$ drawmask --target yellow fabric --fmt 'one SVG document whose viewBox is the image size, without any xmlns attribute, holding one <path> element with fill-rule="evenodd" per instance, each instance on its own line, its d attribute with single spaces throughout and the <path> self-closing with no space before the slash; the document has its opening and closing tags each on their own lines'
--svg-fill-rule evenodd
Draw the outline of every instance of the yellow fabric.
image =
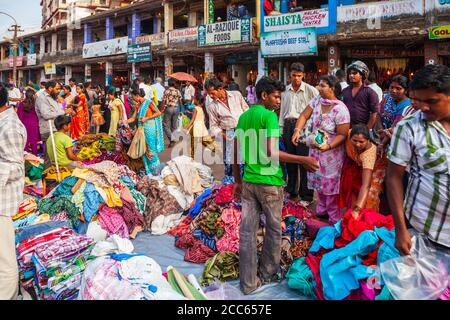
<svg viewBox="0 0 450 320">
<path fill-rule="evenodd" d="M 154 102 L 157 107 L 159 102 L 158 99 L 158 95 L 157 91 L 155 87 L 151 87 L 153 95 L 153 102 Z"/>
<path fill-rule="evenodd" d="M 96 189 L 104 200 L 108 207 L 122 207 L 123 203 L 120 197 L 115 191 L 113 188 L 101 188 L 97 186 L 95 186 Z"/>
<path fill-rule="evenodd" d="M 51 166 L 43 172 L 43 176 L 44 175 L 46 180 L 57 180 L 57 173 L 56 168 L 55 166 Z M 68 177 L 72 175 L 72 171 L 66 167 L 60 167 L 60 176 L 61 180 L 63 180 Z"/>
</svg>

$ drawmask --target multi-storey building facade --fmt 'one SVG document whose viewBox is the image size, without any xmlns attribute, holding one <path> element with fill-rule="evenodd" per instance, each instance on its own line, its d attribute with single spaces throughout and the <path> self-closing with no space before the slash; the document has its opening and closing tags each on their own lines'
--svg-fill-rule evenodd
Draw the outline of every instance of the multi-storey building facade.
<svg viewBox="0 0 450 320">
<path fill-rule="evenodd" d="M 450 48 L 448 39 L 450 20 L 450 2 L 439 0 L 357 1 L 351 0 L 301 0 L 301 6 L 293 6 L 300 1 L 276 1 L 273 10 L 269 10 L 265 0 L 250 1 L 206 0 L 181 1 L 177 0 L 106 1 L 108 10 L 101 11 L 102 1 L 87 1 L 95 5 L 89 15 L 69 19 L 59 24 L 51 23 L 52 27 L 39 32 L 22 36 L 19 51 L 22 61 L 19 65 L 19 81 L 26 82 L 30 80 L 34 82 L 52 78 L 66 81 L 72 76 L 78 80 L 118 86 L 128 85 L 131 78 L 137 75 L 153 78 L 157 76 L 164 77 L 173 72 L 184 71 L 204 78 L 213 73 L 234 78 L 241 88 L 245 88 L 247 81 L 256 79 L 257 74 L 270 73 L 286 81 L 288 66 L 294 61 L 301 61 L 306 65 L 307 81 L 315 84 L 321 74 L 330 73 L 338 68 L 343 68 L 355 59 L 362 59 L 376 72 L 381 83 L 394 74 L 400 72 L 413 76 L 414 72 L 430 62 L 449 64 Z M 151 43 L 152 61 L 128 63 L 127 54 L 127 45 Z M 0 44 L 1 64 L 1 82 L 12 78 L 9 63 L 9 44 L 4 42 Z M 54 18 L 56 14 L 46 12 L 43 16 L 43 26 Z M 43 7 L 52 5 L 52 1 L 43 1 Z M 436 30 L 437 37 L 430 36 L 431 29 Z M 62 7 L 62 1 L 52 0 Z"/>
</svg>

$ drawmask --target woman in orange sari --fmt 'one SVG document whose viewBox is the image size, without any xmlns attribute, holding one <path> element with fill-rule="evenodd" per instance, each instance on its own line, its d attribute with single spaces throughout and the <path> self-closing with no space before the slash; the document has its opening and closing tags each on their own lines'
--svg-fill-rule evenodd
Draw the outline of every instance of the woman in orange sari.
<svg viewBox="0 0 450 320">
<path fill-rule="evenodd" d="M 356 125 L 350 130 L 348 139 L 346 142 L 346 148 L 347 156 L 342 170 L 341 181 L 341 188 L 338 200 L 339 207 L 342 208 L 352 209 L 354 216 L 358 216 L 361 209 L 372 209 L 379 212 L 380 194 L 383 189 L 383 182 L 386 158 L 377 158 L 377 146 L 371 142 L 369 129 L 364 125 Z"/>
<path fill-rule="evenodd" d="M 71 125 L 71 135 L 72 139 L 78 139 L 84 135 L 88 132 L 88 126 L 89 120 L 88 111 L 88 107 L 85 88 L 82 84 L 78 84 L 76 87 L 78 102 L 76 103 L 72 103 L 72 107 L 76 114 L 72 116 Z"/>
</svg>

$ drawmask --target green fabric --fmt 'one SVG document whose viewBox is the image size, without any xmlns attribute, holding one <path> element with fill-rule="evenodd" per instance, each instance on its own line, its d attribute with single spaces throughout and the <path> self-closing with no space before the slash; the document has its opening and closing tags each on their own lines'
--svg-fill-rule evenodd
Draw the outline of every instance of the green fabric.
<svg viewBox="0 0 450 320">
<path fill-rule="evenodd" d="M 230 252 L 221 252 L 206 261 L 204 271 L 200 279 L 200 285 L 207 286 L 213 282 L 217 279 L 223 282 L 239 278 L 239 257 L 236 253 Z"/>
<path fill-rule="evenodd" d="M 71 138 L 66 134 L 59 132 L 54 133 L 54 137 L 56 149 L 57 158 L 59 166 L 66 166 L 68 165 L 73 161 L 68 158 L 66 149 L 74 146 Z M 55 163 L 55 156 L 54 158 L 52 139 L 53 138 L 49 137 L 46 143 L 47 152 L 53 166 Z"/>
<path fill-rule="evenodd" d="M 394 299 L 390 293 L 390 292 L 387 286 L 385 285 L 382 290 L 380 294 L 379 295 L 375 297 L 375 300 L 394 300 Z"/>
<path fill-rule="evenodd" d="M 180 274 L 183 282 L 184 284 L 188 289 L 194 298 L 194 300 L 207 300 L 197 289 L 190 284 L 182 274 Z M 169 283 L 176 292 L 184 296 L 179 284 L 175 277 L 174 273 L 175 271 L 173 267 L 172 269 L 167 272 L 168 277 L 168 281 Z"/>
<path fill-rule="evenodd" d="M 25 166 L 26 168 L 26 176 L 28 176 L 32 182 L 33 181 L 39 180 L 42 178 L 42 174 L 44 170 L 44 165 L 42 164 L 39 165 L 39 167 L 37 167 L 26 162 Z"/>
<path fill-rule="evenodd" d="M 84 205 L 85 197 L 84 192 L 88 183 L 84 182 L 81 185 L 72 197 L 72 201 L 79 210 L 81 214 L 84 214 Z"/>
<path fill-rule="evenodd" d="M 143 215 L 144 215 L 145 211 L 146 199 L 144 195 L 140 192 L 134 189 L 130 189 L 132 195 L 139 212 Z"/>
<path fill-rule="evenodd" d="M 309 297 L 316 298 L 314 290 L 316 285 L 313 274 L 311 270 L 306 263 L 304 256 L 295 260 L 292 264 L 286 276 L 287 281 L 289 288 L 298 290 L 304 295 Z"/>
<path fill-rule="evenodd" d="M 281 133 L 276 113 L 267 109 L 261 105 L 253 105 L 251 108 L 241 115 L 235 132 L 236 138 L 241 142 L 241 150 L 245 163 L 245 167 L 243 181 L 250 183 L 280 186 L 284 185 L 282 170 L 279 162 L 272 163 L 267 154 L 267 138 L 279 138 Z M 275 146 L 278 148 L 278 141 Z"/>
<path fill-rule="evenodd" d="M 71 200 L 73 198 L 69 196 L 61 196 L 59 197 L 45 198 L 40 201 L 38 205 L 38 209 L 41 214 L 48 214 L 51 216 L 56 215 L 64 211 L 66 212 L 67 216 L 74 226 L 76 225 L 79 219 L 79 210 Z"/>
</svg>

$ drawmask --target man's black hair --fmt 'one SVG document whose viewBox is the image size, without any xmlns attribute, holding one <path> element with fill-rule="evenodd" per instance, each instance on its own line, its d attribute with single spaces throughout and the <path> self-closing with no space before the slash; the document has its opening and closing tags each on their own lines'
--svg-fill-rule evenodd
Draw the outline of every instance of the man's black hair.
<svg viewBox="0 0 450 320">
<path fill-rule="evenodd" d="M 171 87 L 175 87 L 176 83 L 176 80 L 171 78 L 169 79 L 168 80 L 168 86 Z"/>
<path fill-rule="evenodd" d="M 277 91 L 284 92 L 285 88 L 284 84 L 278 80 L 265 76 L 264 75 L 257 83 L 255 89 L 256 87 L 256 94 L 258 99 L 261 99 L 263 91 L 264 92 L 265 92 L 269 95 L 274 92 Z"/>
<path fill-rule="evenodd" d="M 48 90 L 48 89 L 54 87 L 52 88 L 56 87 L 56 82 L 52 80 L 48 81 L 45 84 L 45 89 Z"/>
<path fill-rule="evenodd" d="M 290 67 L 290 71 L 293 72 L 293 71 L 298 72 L 303 72 L 303 73 L 305 72 L 305 68 L 303 64 L 299 62 L 297 62 L 293 63 Z"/>
<path fill-rule="evenodd" d="M 76 85 L 76 79 L 75 78 L 71 78 L 70 77 L 69 82 L 74 82 Z"/>
<path fill-rule="evenodd" d="M 2 86 L 0 86 L 0 107 L 5 106 L 7 104 L 8 100 L 8 93 L 6 87 Z"/>
<path fill-rule="evenodd" d="M 417 72 L 414 78 L 410 84 L 410 90 L 414 90 L 433 89 L 438 93 L 442 93 L 448 95 L 450 94 L 450 68 L 444 65 L 428 65 L 424 67 L 424 68 Z"/>
<path fill-rule="evenodd" d="M 376 75 L 374 71 L 370 71 L 368 75 L 368 76 L 367 80 L 372 83 L 376 83 Z"/>
<path fill-rule="evenodd" d="M 209 78 L 205 83 L 205 89 L 208 90 L 212 87 L 213 88 L 216 90 L 219 88 L 223 88 L 223 84 L 218 80 L 220 79 L 214 78 Z"/>
<path fill-rule="evenodd" d="M 341 69 L 339 69 L 335 72 L 337 73 L 335 74 L 337 78 L 341 79 L 345 79 L 346 75 L 345 71 Z"/>
<path fill-rule="evenodd" d="M 60 115 L 56 117 L 54 121 L 54 124 L 57 130 L 59 131 L 63 126 L 71 123 L 71 117 L 67 115 Z"/>
</svg>

